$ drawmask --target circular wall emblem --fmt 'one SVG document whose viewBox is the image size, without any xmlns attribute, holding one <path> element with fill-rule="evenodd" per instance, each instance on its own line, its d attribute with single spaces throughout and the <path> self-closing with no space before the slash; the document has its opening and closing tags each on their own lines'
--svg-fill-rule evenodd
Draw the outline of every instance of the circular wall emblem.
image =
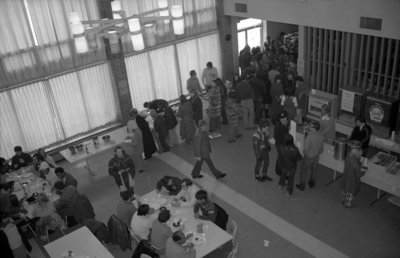
<svg viewBox="0 0 400 258">
<path fill-rule="evenodd" d="M 376 123 L 381 123 L 384 117 L 384 111 L 380 104 L 375 104 L 370 107 L 369 112 L 371 121 L 378 122 Z"/>
</svg>

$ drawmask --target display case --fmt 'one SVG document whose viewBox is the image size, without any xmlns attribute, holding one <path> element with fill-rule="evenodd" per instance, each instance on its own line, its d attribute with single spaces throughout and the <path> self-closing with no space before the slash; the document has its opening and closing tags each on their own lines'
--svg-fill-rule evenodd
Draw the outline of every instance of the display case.
<svg viewBox="0 0 400 258">
<path fill-rule="evenodd" d="M 369 95 L 366 100 L 364 111 L 364 116 L 368 123 L 371 127 L 374 135 L 384 138 L 390 138 L 391 132 L 395 130 L 396 124 L 396 120 L 398 119 L 399 99 L 394 98 L 385 96 L 373 95 Z"/>
<path fill-rule="evenodd" d="M 331 118 L 335 118 L 337 117 L 338 105 L 338 99 L 337 95 L 332 94 L 313 89 L 309 94 L 308 92 L 307 112 L 306 117 L 313 120 L 318 121 L 319 121 L 320 118 L 322 114 L 321 108 L 323 105 L 327 105 L 329 110 Z"/>
</svg>

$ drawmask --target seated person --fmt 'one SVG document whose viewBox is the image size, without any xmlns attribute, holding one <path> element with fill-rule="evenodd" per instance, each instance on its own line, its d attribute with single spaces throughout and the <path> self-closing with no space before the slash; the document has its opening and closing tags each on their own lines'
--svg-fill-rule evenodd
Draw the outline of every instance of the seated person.
<svg viewBox="0 0 400 258">
<path fill-rule="evenodd" d="M 181 190 L 181 186 L 182 182 L 180 178 L 169 176 L 164 176 L 158 181 L 156 187 L 157 191 L 161 193 L 161 194 L 172 195 L 177 195 Z"/>
<path fill-rule="evenodd" d="M 131 227 L 132 233 L 136 236 L 141 240 L 147 240 L 149 237 L 150 232 L 153 220 L 152 214 L 154 213 L 154 210 L 150 208 L 148 204 L 143 204 L 139 206 L 138 210 L 133 216 L 131 222 Z"/>
<path fill-rule="evenodd" d="M 181 185 L 182 189 L 176 196 L 171 204 L 176 207 L 190 207 L 195 205 L 196 201 L 195 194 L 200 190 L 198 186 L 194 185 L 192 181 L 188 178 L 184 178 Z"/>
<path fill-rule="evenodd" d="M 138 205 L 140 205 L 140 203 L 136 201 L 135 200 L 136 206 L 135 206 L 133 202 L 135 199 L 134 195 L 129 191 L 125 191 L 120 194 L 122 199 L 119 201 L 117 207 L 115 216 L 127 225 L 130 225 L 130 223 L 134 214 L 137 210 Z"/>
<path fill-rule="evenodd" d="M 188 238 L 186 237 L 185 237 L 184 233 L 180 231 L 177 231 L 167 240 L 166 245 L 166 250 L 165 254 L 166 258 L 195 258 L 196 256 L 196 249 L 195 251 L 194 246 L 192 243 L 185 245 L 184 245 Z"/>
<path fill-rule="evenodd" d="M 150 236 L 152 246 L 154 246 L 159 254 L 161 254 L 165 253 L 165 246 L 168 238 L 172 237 L 172 231 L 168 225 L 166 224 L 169 220 L 171 216 L 171 215 L 169 210 L 164 210 L 160 212 L 157 220 L 154 220 L 152 224 L 151 237 Z"/>
<path fill-rule="evenodd" d="M 353 129 L 350 137 L 349 140 L 356 140 L 361 142 L 362 146 L 361 145 L 362 151 L 362 156 L 365 157 L 367 153 L 370 140 L 372 134 L 372 130 L 371 128 L 366 122 L 365 118 L 361 117 L 359 117 L 355 120 L 356 124 L 356 125 Z"/>
<path fill-rule="evenodd" d="M 78 183 L 76 179 L 69 173 L 64 171 L 65 170 L 61 167 L 58 167 L 55 169 L 55 173 L 58 179 L 58 181 L 62 181 L 63 182 L 65 186 L 71 185 L 77 188 Z"/>
<path fill-rule="evenodd" d="M 11 172 L 11 168 L 8 162 L 2 157 L 0 157 L 0 175 L 5 175 L 7 173 Z"/>
<path fill-rule="evenodd" d="M 58 179 L 55 173 L 55 169 L 50 167 L 50 166 L 46 161 L 42 160 L 40 164 L 39 169 L 40 177 L 44 178 L 47 181 L 53 186 L 58 180 Z"/>
<path fill-rule="evenodd" d="M 21 146 L 16 146 L 15 145 L 14 150 L 16 154 L 12 157 L 11 162 L 12 160 L 12 169 L 16 169 L 15 170 L 20 168 L 23 167 L 30 165 L 33 161 L 32 157 L 27 153 L 24 153 Z"/>
<path fill-rule="evenodd" d="M 22 238 L 15 223 L 12 218 L 8 217 L 5 213 L 1 212 L 1 230 L 7 237 L 9 244 L 10 249 L 12 250 L 13 256 L 14 257 L 18 258 L 23 257 L 27 257 L 28 253 L 23 244 Z M 2 254 L 2 258 L 7 256 L 4 256 L 4 250 L 1 250 Z"/>
<path fill-rule="evenodd" d="M 11 205 L 10 196 L 11 196 L 13 191 L 14 191 L 14 181 L 10 181 L 8 182 L 0 185 L 0 211 L 8 214 L 8 212 L 9 214 L 11 209 Z"/>
<path fill-rule="evenodd" d="M 50 166 L 50 167 L 55 168 L 57 167 L 55 162 L 53 158 L 49 155 L 47 154 L 43 148 L 42 148 L 38 149 L 38 150 L 37 154 L 41 155 L 44 159 Z"/>
<path fill-rule="evenodd" d="M 215 222 L 216 219 L 216 215 L 215 208 L 212 202 L 208 199 L 206 190 L 199 190 L 195 195 L 196 201 L 197 199 L 196 203 L 194 207 L 194 214 L 195 218 L 199 219 L 208 220 Z M 201 211 L 201 214 L 198 212 Z"/>
<path fill-rule="evenodd" d="M 47 230 L 53 230 L 58 227 L 64 230 L 65 226 L 64 222 L 60 216 L 56 211 L 54 204 L 50 201 L 45 193 L 39 193 L 37 197 L 37 202 L 33 209 L 32 216 L 35 218 L 40 218 L 36 223 L 36 230 L 40 237 L 43 241 L 47 241 Z"/>
<path fill-rule="evenodd" d="M 61 181 L 57 181 L 54 185 L 54 189 L 56 194 L 60 195 L 60 197 L 54 204 L 58 213 L 63 217 L 66 216 L 71 216 L 75 218 L 77 222 L 81 223 L 84 220 L 88 218 L 94 218 L 95 216 L 94 212 L 93 207 L 89 199 L 84 195 L 80 194 L 74 186 L 68 185 L 70 186 L 65 186 Z"/>
</svg>

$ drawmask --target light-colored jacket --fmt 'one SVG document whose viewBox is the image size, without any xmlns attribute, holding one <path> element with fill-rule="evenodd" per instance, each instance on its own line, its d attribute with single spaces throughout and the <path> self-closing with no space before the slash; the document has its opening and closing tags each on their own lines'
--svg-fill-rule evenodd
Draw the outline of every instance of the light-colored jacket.
<svg viewBox="0 0 400 258">
<path fill-rule="evenodd" d="M 175 198 L 180 199 L 180 206 L 183 207 L 193 207 L 196 202 L 195 194 L 200 190 L 198 186 L 194 184 L 190 186 L 185 190 L 182 189 L 176 196 Z"/>
</svg>

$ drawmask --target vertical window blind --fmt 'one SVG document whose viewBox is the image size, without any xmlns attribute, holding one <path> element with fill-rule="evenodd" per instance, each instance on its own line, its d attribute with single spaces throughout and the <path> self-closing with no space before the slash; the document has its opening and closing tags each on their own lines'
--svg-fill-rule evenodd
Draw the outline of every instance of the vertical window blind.
<svg viewBox="0 0 400 258">
<path fill-rule="evenodd" d="M 13 149 L 14 145 L 20 145 L 27 151 L 32 151 L 38 148 L 57 144 L 89 131 L 117 122 L 118 111 L 108 64 L 103 64 L 69 73 L 7 91 L 0 92 L 0 156 L 9 157 L 13 156 Z"/>
<path fill-rule="evenodd" d="M 379 37 L 310 27 L 306 27 L 304 36 L 305 48 L 305 77 L 312 87 L 336 94 L 340 88 L 349 85 L 369 90 L 387 96 L 395 96 L 400 97 L 400 40 Z"/>
</svg>

